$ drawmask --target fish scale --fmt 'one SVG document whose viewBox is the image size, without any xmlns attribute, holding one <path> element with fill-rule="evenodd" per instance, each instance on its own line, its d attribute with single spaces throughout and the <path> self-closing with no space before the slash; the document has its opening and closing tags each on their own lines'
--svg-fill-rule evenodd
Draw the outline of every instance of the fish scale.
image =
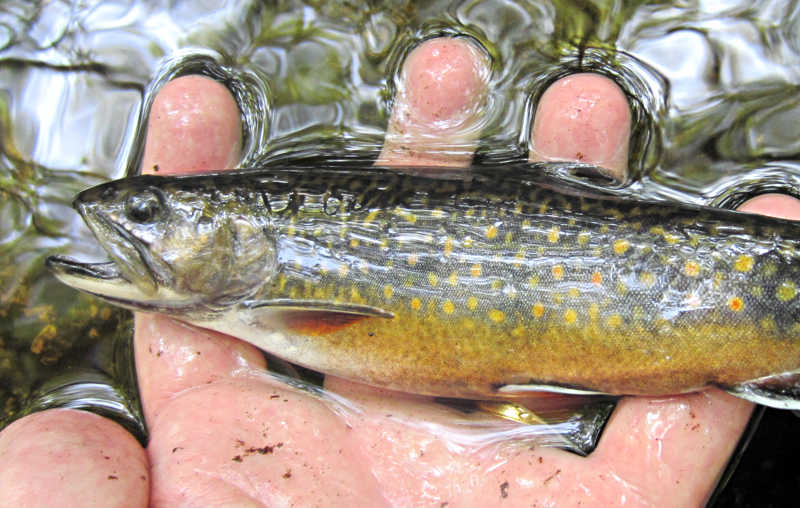
<svg viewBox="0 0 800 508">
<path fill-rule="evenodd" d="M 184 177 L 137 177 L 107 184 L 80 194 L 76 204 L 110 254 L 119 258 L 120 241 L 106 225 L 113 213 L 144 261 L 124 261 L 141 273 L 140 263 L 172 273 L 154 278 L 159 289 L 152 301 L 117 298 L 120 304 L 165 312 L 198 325 L 231 333 L 289 360 L 317 370 L 387 388 L 441 396 L 483 398 L 541 389 L 648 395 L 685 392 L 713 384 L 733 389 L 758 378 L 800 369 L 800 298 L 797 294 L 799 226 L 788 221 L 675 203 L 631 201 L 559 181 L 540 172 L 545 165 L 486 167 L 437 179 L 390 169 L 271 168 L 254 172 Z M 124 218 L 132 197 L 140 194 L 164 207 L 161 220 L 141 225 Z M 162 288 L 179 291 L 197 277 L 218 291 L 178 297 L 203 304 L 177 305 Z M 202 259 L 181 272 L 182 260 L 194 252 Z M 232 277 L 234 290 L 224 286 L 226 272 L 248 274 Z M 205 244 L 192 245 L 202 228 Z M 181 244 L 169 239 L 180 231 Z M 210 217 L 201 227 L 196 216 Z"/>
</svg>

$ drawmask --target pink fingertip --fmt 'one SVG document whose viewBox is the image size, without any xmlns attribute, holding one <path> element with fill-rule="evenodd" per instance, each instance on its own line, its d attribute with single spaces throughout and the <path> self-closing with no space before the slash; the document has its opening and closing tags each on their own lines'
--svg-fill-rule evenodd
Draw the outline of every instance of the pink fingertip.
<svg viewBox="0 0 800 508">
<path fill-rule="evenodd" d="M 800 200 L 791 196 L 773 193 L 759 195 L 743 203 L 739 208 L 740 211 L 765 215 L 792 220 L 800 220 Z"/>
<path fill-rule="evenodd" d="M 553 83 L 543 94 L 538 104 L 531 136 L 530 159 L 538 161 L 574 161 L 590 163 L 606 168 L 615 178 L 622 179 L 626 176 L 631 125 L 631 115 L 627 99 L 619 86 L 610 79 L 597 74 L 584 73 L 567 76 Z"/>
<path fill-rule="evenodd" d="M 190 75 L 177 78 L 165 85 L 158 93 L 153 103 L 148 121 L 145 151 L 141 167 L 143 173 L 174 174 L 179 173 L 184 174 L 213 171 L 231 168 L 240 160 L 242 145 L 242 128 L 240 111 L 229 90 L 217 81 L 202 76 Z"/>
</svg>

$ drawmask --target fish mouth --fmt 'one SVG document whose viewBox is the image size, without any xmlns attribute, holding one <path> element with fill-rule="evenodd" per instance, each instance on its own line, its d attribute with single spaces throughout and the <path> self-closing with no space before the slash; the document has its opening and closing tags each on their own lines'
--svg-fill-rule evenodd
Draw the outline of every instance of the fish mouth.
<svg viewBox="0 0 800 508">
<path fill-rule="evenodd" d="M 62 282 L 72 287 L 98 296 L 130 300 L 132 293 L 139 292 L 139 288 L 123 277 L 114 261 L 94 263 L 86 263 L 64 256 L 49 256 L 45 263 L 47 268 Z"/>
</svg>

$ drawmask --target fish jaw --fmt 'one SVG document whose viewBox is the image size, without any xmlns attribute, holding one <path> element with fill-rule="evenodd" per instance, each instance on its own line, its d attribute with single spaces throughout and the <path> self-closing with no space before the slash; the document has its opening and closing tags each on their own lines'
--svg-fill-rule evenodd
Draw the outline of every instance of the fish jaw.
<svg viewBox="0 0 800 508">
<path fill-rule="evenodd" d="M 115 301 L 124 302 L 128 301 L 133 302 L 148 300 L 153 295 L 143 293 L 138 287 L 122 276 L 115 262 L 85 263 L 66 257 L 58 256 L 51 256 L 46 261 L 47 268 L 54 274 L 59 281 L 73 288 Z"/>
<path fill-rule="evenodd" d="M 115 287 L 124 286 L 135 286 L 140 293 L 150 299 L 158 290 L 158 284 L 151 268 L 152 264 L 148 262 L 149 255 L 143 243 L 119 225 L 105 212 L 90 203 L 83 201 L 79 197 L 73 205 L 116 266 Z M 91 264 L 84 264 L 86 275 L 110 274 L 109 270 L 105 267 L 97 271 L 90 268 Z M 110 280 L 101 278 L 94 280 Z"/>
</svg>

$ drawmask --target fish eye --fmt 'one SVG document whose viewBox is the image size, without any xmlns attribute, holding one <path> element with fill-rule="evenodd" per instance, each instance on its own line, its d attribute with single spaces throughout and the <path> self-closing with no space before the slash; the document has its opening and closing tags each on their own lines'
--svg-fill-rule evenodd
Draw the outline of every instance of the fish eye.
<svg viewBox="0 0 800 508">
<path fill-rule="evenodd" d="M 163 199 L 160 194 L 156 189 L 145 189 L 129 196 L 125 208 L 126 214 L 129 219 L 135 222 L 142 224 L 152 222 L 160 216 L 163 209 Z"/>
</svg>

